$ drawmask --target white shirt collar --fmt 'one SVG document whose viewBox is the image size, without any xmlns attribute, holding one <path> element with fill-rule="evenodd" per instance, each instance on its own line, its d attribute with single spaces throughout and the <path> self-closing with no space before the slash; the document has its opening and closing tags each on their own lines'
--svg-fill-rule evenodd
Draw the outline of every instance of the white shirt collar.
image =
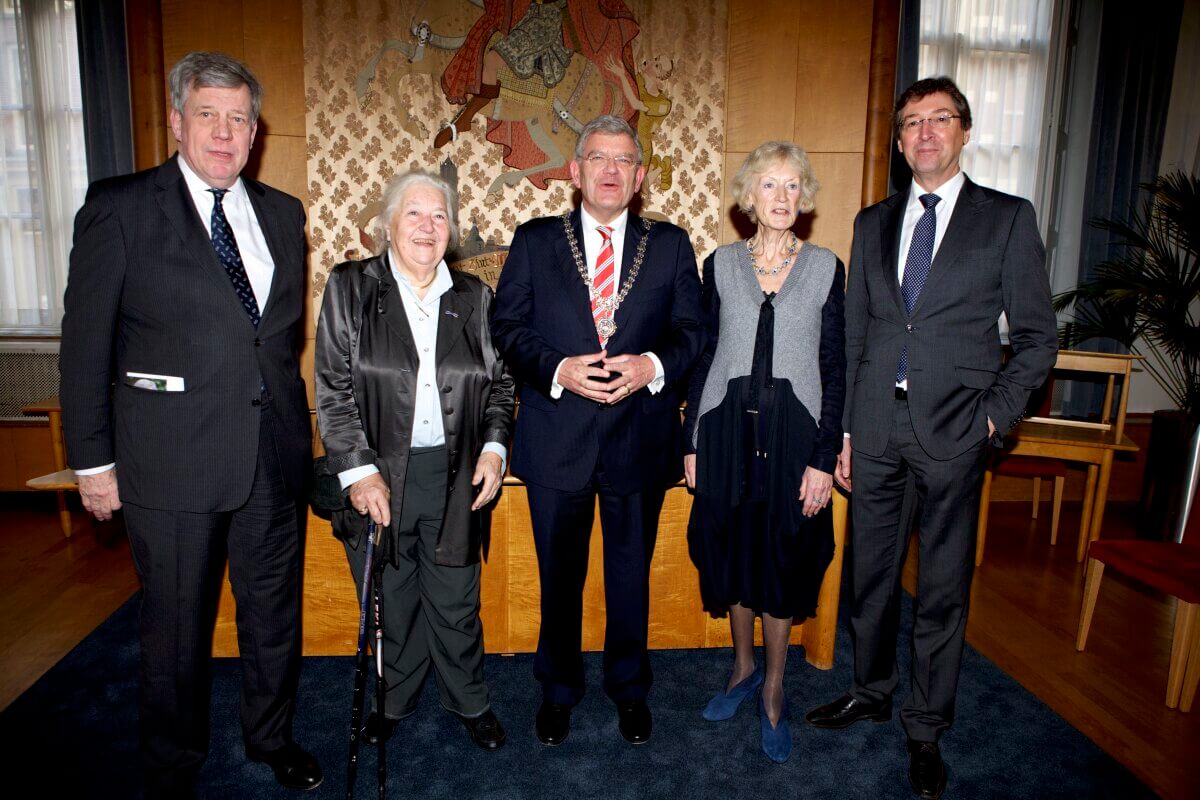
<svg viewBox="0 0 1200 800">
<path fill-rule="evenodd" d="M 940 213 L 944 209 L 953 207 L 956 203 L 957 197 L 965 182 L 965 173 L 960 169 L 955 175 L 939 186 L 928 192 L 924 189 L 913 179 L 910 190 L 908 203 L 910 207 L 914 205 L 921 209 L 920 196 L 929 193 L 938 195 L 940 201 L 936 209 Z"/>
<path fill-rule="evenodd" d="M 422 305 L 430 305 L 440 300 L 441 295 L 450 289 L 454 283 L 446 262 L 443 258 L 436 267 L 436 277 L 422 299 L 417 297 L 416 292 L 407 276 L 397 269 L 389 247 L 385 254 L 386 263 L 406 299 L 410 299 Z"/>
<path fill-rule="evenodd" d="M 207 196 L 212 198 L 211 190 L 217 188 L 209 185 L 195 173 L 182 154 L 178 154 L 176 160 L 190 192 L 194 196 Z M 227 196 L 243 197 L 246 192 L 240 175 L 229 189 Z"/>
<path fill-rule="evenodd" d="M 628 208 L 625 208 L 618 217 L 609 223 L 607 223 L 607 227 L 612 228 L 612 237 L 623 237 L 629 214 Z M 587 212 L 581 204 L 580 208 L 581 216 L 581 226 L 584 232 L 594 232 L 597 227 L 605 224 L 598 221 Z"/>
</svg>

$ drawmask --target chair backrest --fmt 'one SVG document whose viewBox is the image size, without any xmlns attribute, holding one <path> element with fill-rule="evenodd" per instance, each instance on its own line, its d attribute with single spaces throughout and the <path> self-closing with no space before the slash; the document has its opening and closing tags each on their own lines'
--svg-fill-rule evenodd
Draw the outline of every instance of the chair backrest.
<svg viewBox="0 0 1200 800">
<path fill-rule="evenodd" d="M 1133 362 L 1143 358 L 1135 355 L 1099 353 L 1065 350 L 1060 350 L 1053 371 L 1060 380 L 1069 380 L 1071 376 L 1063 373 L 1088 373 L 1104 376 L 1106 380 L 1104 403 L 1099 421 L 1068 420 L 1050 416 L 1039 409 L 1039 415 L 1028 417 L 1030 421 L 1069 425 L 1113 432 L 1115 440 L 1119 442 L 1123 435 Z"/>
</svg>

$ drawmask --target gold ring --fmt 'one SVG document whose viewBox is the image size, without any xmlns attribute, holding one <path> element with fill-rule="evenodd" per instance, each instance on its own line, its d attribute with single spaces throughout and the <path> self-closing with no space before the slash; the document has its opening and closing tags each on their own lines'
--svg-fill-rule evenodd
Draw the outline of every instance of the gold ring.
<svg viewBox="0 0 1200 800">
<path fill-rule="evenodd" d="M 626 394 L 630 393 L 629 387 L 627 384 L 622 387 L 624 389 Z"/>
</svg>

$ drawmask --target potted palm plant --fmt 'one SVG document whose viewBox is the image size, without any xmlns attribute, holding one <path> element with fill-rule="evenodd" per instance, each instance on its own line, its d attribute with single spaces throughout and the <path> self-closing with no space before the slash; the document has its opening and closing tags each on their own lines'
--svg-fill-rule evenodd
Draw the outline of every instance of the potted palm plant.
<svg viewBox="0 0 1200 800">
<path fill-rule="evenodd" d="M 1142 367 L 1168 395 L 1177 408 L 1155 414 L 1142 501 L 1152 530 L 1142 532 L 1160 539 L 1164 526 L 1171 530 L 1189 496 L 1196 464 L 1188 464 L 1200 426 L 1200 329 L 1197 299 L 1200 294 L 1200 181 L 1196 176 L 1173 171 L 1141 186 L 1149 194 L 1141 211 L 1134 211 L 1129 220 L 1094 219 L 1093 224 L 1114 234 L 1120 254 L 1098 266 L 1093 279 L 1053 298 L 1057 312 L 1069 310 L 1074 318 L 1060 329 L 1060 345 L 1073 348 L 1093 338 L 1116 340 L 1130 352 L 1144 357 Z"/>
</svg>

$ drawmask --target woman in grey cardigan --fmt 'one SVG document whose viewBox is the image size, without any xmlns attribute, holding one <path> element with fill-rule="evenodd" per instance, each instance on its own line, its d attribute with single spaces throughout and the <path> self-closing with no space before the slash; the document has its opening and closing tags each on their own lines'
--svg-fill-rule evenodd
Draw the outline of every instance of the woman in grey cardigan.
<svg viewBox="0 0 1200 800">
<path fill-rule="evenodd" d="M 385 594 L 383 626 L 386 692 L 383 718 L 371 714 L 363 736 L 369 743 L 390 735 L 399 719 L 413 712 L 430 665 L 434 669 L 443 706 L 462 721 L 474 743 L 490 751 L 504 745 L 505 733 L 491 708 L 483 673 L 483 633 L 479 616 L 480 549 L 487 532 L 486 508 L 499 489 L 513 423 L 514 383 L 492 344 L 488 325 L 493 292 L 475 277 L 448 268 L 442 256 L 456 236 L 454 193 L 444 181 L 422 172 L 409 172 L 393 180 L 384 194 L 387 247 L 379 256 L 336 266 L 327 283 L 316 336 L 316 396 L 319 427 L 330 465 L 348 494 L 350 508 L 333 515 L 334 534 L 344 542 L 356 585 L 362 585 L 367 517 L 387 528 L 380 545 L 386 564 L 380 586 Z"/>
<path fill-rule="evenodd" d="M 819 587 L 834 550 L 830 502 L 833 471 L 842 440 L 841 418 L 845 391 L 844 327 L 843 323 L 844 267 L 831 251 L 799 240 L 791 230 L 799 214 L 811 212 L 817 186 L 804 150 L 789 142 L 766 142 L 749 155 L 732 182 L 734 199 L 758 226 L 753 238 L 718 248 L 703 264 L 703 298 L 710 343 L 691 379 L 685 422 L 685 475 L 695 494 L 688 534 L 690 555 L 699 570 L 703 606 L 716 617 L 729 613 L 736 658 L 725 689 L 716 694 L 703 711 L 706 720 L 730 719 L 741 702 L 760 688 L 759 712 L 763 751 L 774 761 L 786 761 L 791 749 L 788 706 L 781 686 L 791 625 L 814 614 Z M 762 615 L 766 657 L 765 671 L 756 665 L 753 637 L 755 615 Z"/>
</svg>

